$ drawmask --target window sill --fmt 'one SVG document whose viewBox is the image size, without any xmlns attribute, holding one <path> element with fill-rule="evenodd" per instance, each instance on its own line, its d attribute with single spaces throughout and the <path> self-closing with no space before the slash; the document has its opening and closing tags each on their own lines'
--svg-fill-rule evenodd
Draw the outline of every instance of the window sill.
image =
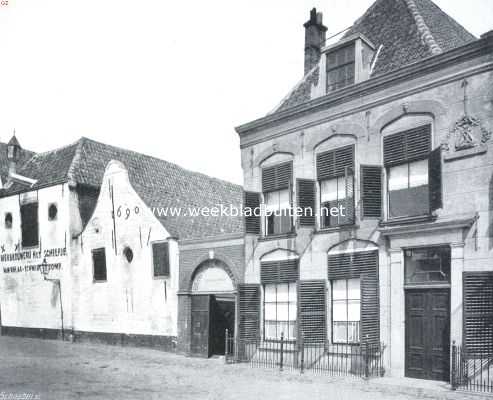
<svg viewBox="0 0 493 400">
<path fill-rule="evenodd" d="M 165 280 L 170 279 L 170 276 L 168 275 L 164 275 L 162 276 L 153 276 L 153 280 Z"/>
<path fill-rule="evenodd" d="M 315 230 L 314 234 L 328 234 L 336 232 L 343 231 L 358 229 L 359 225 L 354 224 L 352 225 L 343 225 L 335 227 L 319 229 L 320 230 Z"/>
<path fill-rule="evenodd" d="M 431 222 L 435 221 L 438 217 L 431 215 L 424 215 L 426 216 L 409 217 L 389 219 L 384 221 L 379 221 L 379 226 L 383 227 L 387 227 L 400 225 L 413 224 L 418 223 Z"/>
<path fill-rule="evenodd" d="M 272 241 L 282 239 L 287 239 L 296 237 L 298 235 L 294 232 L 290 232 L 290 233 L 275 235 L 271 235 L 259 237 L 258 241 L 261 242 Z"/>
</svg>

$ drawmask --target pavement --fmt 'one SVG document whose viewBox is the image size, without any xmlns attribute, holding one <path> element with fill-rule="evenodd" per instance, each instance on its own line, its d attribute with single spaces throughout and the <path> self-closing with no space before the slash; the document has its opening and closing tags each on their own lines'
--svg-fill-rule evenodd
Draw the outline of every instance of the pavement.
<svg viewBox="0 0 493 400">
<path fill-rule="evenodd" d="M 306 373 L 301 375 L 296 371 L 283 371 L 255 368 L 242 364 L 225 364 L 222 358 L 203 359 L 187 357 L 151 349 L 9 337 L 0 337 L 0 400 L 9 399 L 35 400 L 76 399 L 127 399 L 220 400 L 321 399 L 353 400 L 396 399 L 492 400 L 493 396 L 479 395 L 450 391 L 447 384 L 409 379 L 377 378 L 366 380 L 350 377 L 331 377 Z"/>
</svg>

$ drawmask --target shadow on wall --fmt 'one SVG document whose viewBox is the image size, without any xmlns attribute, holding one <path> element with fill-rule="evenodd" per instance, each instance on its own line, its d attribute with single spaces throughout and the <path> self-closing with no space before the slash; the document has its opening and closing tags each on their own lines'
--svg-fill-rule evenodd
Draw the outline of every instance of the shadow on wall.
<svg viewBox="0 0 493 400">
<path fill-rule="evenodd" d="M 489 182 L 489 196 L 488 217 L 488 224 L 489 224 L 487 232 L 488 232 L 489 242 L 489 249 L 490 251 L 493 247 L 493 173 L 492 175 Z"/>
</svg>

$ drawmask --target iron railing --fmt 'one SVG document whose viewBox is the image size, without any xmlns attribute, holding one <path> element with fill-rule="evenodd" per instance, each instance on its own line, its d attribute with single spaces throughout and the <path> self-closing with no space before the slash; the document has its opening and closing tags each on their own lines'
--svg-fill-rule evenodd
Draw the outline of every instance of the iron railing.
<svg viewBox="0 0 493 400">
<path fill-rule="evenodd" d="M 452 363 L 451 372 L 451 381 L 452 389 L 455 389 L 479 392 L 493 393 L 493 351 L 481 353 L 468 353 L 464 347 L 453 343 L 451 351 L 451 359 Z"/>
<path fill-rule="evenodd" d="M 355 376 L 367 378 L 384 375 L 383 358 L 384 345 L 364 343 L 358 345 L 350 344 L 304 343 L 303 336 L 296 340 L 285 340 L 282 334 L 280 340 L 240 339 L 236 338 L 226 331 L 225 357 L 226 363 L 247 363 L 253 367 L 260 367 L 275 368 L 281 370 L 299 370 L 301 374 L 307 371 L 335 376 Z"/>
</svg>

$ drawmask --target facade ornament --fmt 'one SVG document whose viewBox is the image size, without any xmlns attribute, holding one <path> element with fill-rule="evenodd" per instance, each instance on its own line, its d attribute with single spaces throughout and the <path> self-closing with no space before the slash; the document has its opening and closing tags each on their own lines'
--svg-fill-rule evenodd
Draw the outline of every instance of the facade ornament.
<svg viewBox="0 0 493 400">
<path fill-rule="evenodd" d="M 370 125 L 370 121 L 371 111 L 369 110 L 368 109 L 365 113 L 366 124 L 367 136 L 367 140 L 369 143 L 370 139 L 370 131 L 371 133 Z"/>
<path fill-rule="evenodd" d="M 403 103 L 402 106 L 403 114 L 407 114 L 409 110 L 409 104 L 407 103 Z"/>
<path fill-rule="evenodd" d="M 273 152 L 277 152 L 278 150 L 278 145 L 277 143 L 273 143 L 272 146 L 272 148 Z"/>
</svg>

